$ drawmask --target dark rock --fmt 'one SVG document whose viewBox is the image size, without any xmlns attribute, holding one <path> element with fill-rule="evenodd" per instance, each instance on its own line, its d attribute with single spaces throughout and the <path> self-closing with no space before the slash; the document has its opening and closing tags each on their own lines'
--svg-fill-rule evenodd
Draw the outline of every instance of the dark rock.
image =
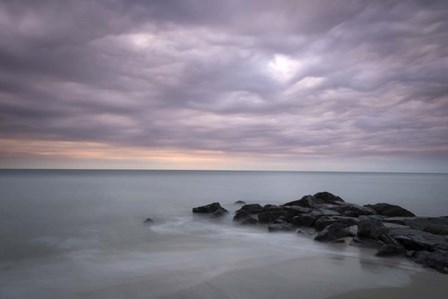
<svg viewBox="0 0 448 299">
<path fill-rule="evenodd" d="M 214 212 L 211 216 L 213 218 L 218 218 L 223 216 L 229 212 L 225 209 L 221 207 L 222 208 L 220 208 Z"/>
<path fill-rule="evenodd" d="M 316 193 L 313 197 L 312 195 L 307 195 L 298 200 L 286 203 L 282 206 L 299 206 L 307 208 L 311 208 L 320 205 L 330 204 L 334 205 L 339 204 L 344 202 L 341 198 L 332 194 L 328 192 L 318 192 L 320 193 Z"/>
<path fill-rule="evenodd" d="M 358 214 L 358 213 L 351 211 L 346 211 L 342 213 L 342 216 L 348 217 L 352 217 L 352 218 L 360 216 Z"/>
<path fill-rule="evenodd" d="M 350 217 L 358 217 L 364 215 L 372 215 L 376 213 L 373 209 L 354 204 L 348 203 L 341 203 L 341 204 L 334 207 L 333 209 L 341 214 L 345 216 L 350 214 Z"/>
<path fill-rule="evenodd" d="M 314 209 L 310 214 L 311 214 L 319 218 L 319 217 L 326 216 L 342 216 L 338 212 L 333 210 L 322 208 L 318 209 Z"/>
<path fill-rule="evenodd" d="M 397 256 L 404 255 L 406 252 L 406 250 L 402 247 L 397 246 L 393 245 L 386 244 L 381 247 L 376 254 L 376 256 L 382 257 Z"/>
<path fill-rule="evenodd" d="M 283 210 L 281 209 L 283 208 L 276 205 L 268 204 L 264 206 L 263 207 L 263 211 L 274 211 Z"/>
<path fill-rule="evenodd" d="M 338 240 L 329 241 L 329 243 L 336 243 L 345 244 L 346 243 L 344 239 L 336 239 Z"/>
<path fill-rule="evenodd" d="M 282 210 L 279 210 L 275 211 L 264 211 L 258 214 L 258 219 L 259 223 L 272 223 L 278 219 L 279 217 L 283 217 L 287 219 L 290 218 L 290 214 L 287 212 Z"/>
<path fill-rule="evenodd" d="M 245 201 L 239 200 L 237 201 L 235 201 L 234 204 L 240 204 L 244 205 L 247 203 Z"/>
<path fill-rule="evenodd" d="M 354 218 L 338 216 L 322 216 L 315 222 L 314 226 L 317 231 L 321 231 L 322 230 L 326 227 L 334 223 L 339 223 L 343 224 L 347 227 L 357 224 L 358 221 Z"/>
<path fill-rule="evenodd" d="M 405 222 L 406 219 L 412 219 L 408 217 L 385 217 L 383 220 L 383 222 L 388 223 L 392 223 L 402 225 L 406 225 Z"/>
<path fill-rule="evenodd" d="M 268 230 L 269 232 L 288 231 L 293 231 L 296 229 L 292 224 L 288 223 L 275 223 L 277 224 L 272 224 L 268 226 Z"/>
<path fill-rule="evenodd" d="M 315 198 L 311 195 L 305 195 L 307 196 L 303 196 L 301 199 L 289 202 L 283 205 L 284 206 L 298 206 L 307 208 L 311 208 L 314 205 L 323 203 L 323 202 Z"/>
<path fill-rule="evenodd" d="M 357 232 L 358 237 L 365 238 L 369 238 L 375 240 L 379 240 L 382 235 L 389 231 L 389 229 L 385 227 L 383 223 L 378 221 L 372 220 L 360 220 L 358 223 L 358 234 Z"/>
<path fill-rule="evenodd" d="M 380 241 L 373 240 L 373 239 L 358 237 L 354 237 L 352 241 L 349 244 L 349 245 L 357 247 L 366 248 L 379 249 L 382 245 L 383 247 L 384 243 Z"/>
<path fill-rule="evenodd" d="M 413 218 L 403 219 L 404 224 L 412 228 L 439 235 L 448 235 L 448 219 L 441 217 L 417 217 Z"/>
<path fill-rule="evenodd" d="M 242 225 L 254 225 L 258 224 L 258 220 L 255 218 L 251 216 L 251 214 L 244 210 L 239 209 L 241 210 L 236 211 L 235 215 L 233 219 L 234 222 L 238 222 Z"/>
<path fill-rule="evenodd" d="M 380 215 L 362 215 L 358 217 L 358 219 L 359 221 L 364 220 L 368 220 L 380 222 L 383 222 L 385 217 Z"/>
<path fill-rule="evenodd" d="M 370 208 L 372 209 L 378 214 L 389 217 L 413 217 L 416 215 L 411 212 L 399 206 L 385 203 L 376 203 L 378 204 L 370 205 L 365 205 L 364 207 Z"/>
<path fill-rule="evenodd" d="M 289 223 L 290 218 L 288 217 L 282 216 L 280 216 L 274 220 L 274 223 L 287 223 L 285 222 Z"/>
<path fill-rule="evenodd" d="M 249 217 L 244 219 L 239 223 L 242 225 L 254 225 L 258 224 L 258 220 L 250 216 Z"/>
<path fill-rule="evenodd" d="M 318 234 L 315 238 L 316 241 L 326 242 L 330 242 L 335 241 L 339 239 L 351 236 L 351 234 L 345 225 L 340 223 L 335 223 L 328 226 Z"/>
<path fill-rule="evenodd" d="M 318 217 L 308 214 L 304 214 L 302 215 L 296 216 L 292 218 L 290 222 L 294 225 L 298 227 L 304 226 L 307 227 L 313 226 L 313 225 Z"/>
<path fill-rule="evenodd" d="M 297 216 L 303 214 L 310 213 L 311 211 L 311 209 L 310 208 L 306 208 L 298 206 L 282 206 L 282 209 L 287 212 L 292 216 Z"/>
<path fill-rule="evenodd" d="M 410 228 L 409 226 L 393 223 L 383 222 L 384 226 L 388 228 L 394 229 L 403 228 Z"/>
<path fill-rule="evenodd" d="M 437 252 L 419 251 L 421 252 L 416 252 L 414 255 L 414 260 L 415 262 L 434 269 L 442 273 L 448 274 L 448 253 L 446 252 Z"/>
<path fill-rule="evenodd" d="M 263 211 L 263 207 L 261 205 L 257 204 L 247 204 L 243 206 L 242 206 L 240 210 L 243 210 L 249 213 L 254 214 L 259 213 Z"/>
<path fill-rule="evenodd" d="M 324 203 L 331 204 L 336 204 L 343 203 L 344 201 L 343 199 L 338 196 L 334 195 L 331 193 L 325 191 L 323 192 L 319 192 L 315 194 L 314 193 L 314 197 L 318 199 L 323 201 Z"/>
<path fill-rule="evenodd" d="M 218 202 L 216 202 L 210 204 L 198 207 L 196 207 L 192 209 L 193 213 L 210 213 L 210 214 L 215 212 L 219 209 L 222 208 Z"/>
<path fill-rule="evenodd" d="M 251 217 L 251 216 L 247 211 L 243 210 L 238 210 L 238 212 L 237 210 L 233 219 L 233 221 L 241 221 Z"/>
<path fill-rule="evenodd" d="M 152 224 L 155 222 L 150 218 L 146 218 L 143 223 L 146 224 Z"/>
<path fill-rule="evenodd" d="M 443 237 L 439 235 L 435 235 L 430 233 L 418 230 L 406 228 L 404 229 L 398 228 L 400 229 L 389 229 L 386 235 L 391 237 L 402 245 L 408 250 L 412 250 L 421 251 L 425 250 L 429 251 L 433 251 L 437 248 L 442 248 L 440 249 L 448 248 L 448 241 Z"/>
</svg>

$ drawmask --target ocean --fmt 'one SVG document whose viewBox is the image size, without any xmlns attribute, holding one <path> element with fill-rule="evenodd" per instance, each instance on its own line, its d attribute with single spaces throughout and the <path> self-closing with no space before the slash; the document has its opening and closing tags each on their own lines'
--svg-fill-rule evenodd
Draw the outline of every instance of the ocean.
<svg viewBox="0 0 448 299">
<path fill-rule="evenodd" d="M 10 299 L 45 298 L 249 298 L 323 298 L 361 288 L 405 286 L 414 274 L 427 270 L 404 259 L 383 259 L 375 257 L 371 251 L 342 244 L 324 244 L 313 241 L 309 236 L 290 233 L 269 233 L 261 227 L 243 227 L 232 224 L 232 214 L 239 206 L 233 203 L 239 199 L 249 203 L 280 204 L 322 191 L 329 191 L 352 203 L 363 204 L 385 202 L 399 205 L 421 216 L 437 216 L 448 215 L 448 174 L 293 172 L 211 171 L 121 171 L 89 170 L 0 170 L 0 298 Z M 192 214 L 191 208 L 217 201 L 232 213 L 223 219 L 213 220 Z M 148 216 L 154 220 L 153 226 L 142 224 Z"/>
</svg>

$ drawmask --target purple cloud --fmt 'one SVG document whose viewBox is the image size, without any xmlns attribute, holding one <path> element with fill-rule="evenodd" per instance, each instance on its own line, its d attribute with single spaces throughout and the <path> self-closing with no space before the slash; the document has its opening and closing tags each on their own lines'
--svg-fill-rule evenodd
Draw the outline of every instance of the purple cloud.
<svg viewBox="0 0 448 299">
<path fill-rule="evenodd" d="M 230 155 L 255 155 L 261 158 L 280 155 L 285 159 L 358 157 L 437 157 L 445 166 L 448 160 L 448 71 L 448 6 L 446 1 L 370 1 L 313 1 L 229 1 L 213 3 L 206 1 L 105 1 L 3 1 L 0 6 L 0 140 L 23 140 L 97 142 L 115 146 L 221 152 Z"/>
</svg>

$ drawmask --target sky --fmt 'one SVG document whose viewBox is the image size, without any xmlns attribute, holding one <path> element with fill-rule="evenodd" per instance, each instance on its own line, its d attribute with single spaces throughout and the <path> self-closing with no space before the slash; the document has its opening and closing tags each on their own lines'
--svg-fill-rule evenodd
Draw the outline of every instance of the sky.
<svg viewBox="0 0 448 299">
<path fill-rule="evenodd" d="M 0 0 L 0 168 L 202 169 L 342 171 L 448 172 L 448 1 L 351 1 L 232 0 L 220 1 L 183 0 L 64 0 Z"/>
</svg>

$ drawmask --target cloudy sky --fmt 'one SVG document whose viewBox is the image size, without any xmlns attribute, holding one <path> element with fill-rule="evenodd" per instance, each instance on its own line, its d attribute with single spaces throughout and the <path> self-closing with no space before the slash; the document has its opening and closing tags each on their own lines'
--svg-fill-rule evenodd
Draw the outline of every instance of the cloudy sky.
<svg viewBox="0 0 448 299">
<path fill-rule="evenodd" d="M 64 0 L 1 0 L 0 5 L 0 168 L 99 168 L 232 169 L 448 172 L 448 1 L 363 1 L 237 0 L 215 1 L 185 0 Z"/>
</svg>

